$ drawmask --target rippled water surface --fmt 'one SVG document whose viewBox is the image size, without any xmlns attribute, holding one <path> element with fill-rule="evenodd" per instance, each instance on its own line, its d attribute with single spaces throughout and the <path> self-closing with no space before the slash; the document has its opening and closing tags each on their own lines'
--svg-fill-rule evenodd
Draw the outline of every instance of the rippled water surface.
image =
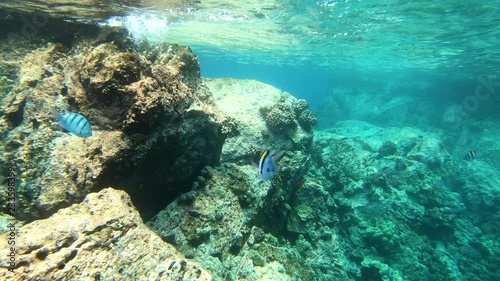
<svg viewBox="0 0 500 281">
<path fill-rule="evenodd" d="M 433 73 L 472 77 L 486 73 L 495 73 L 500 62 L 500 0 L 468 1 L 411 1 L 387 0 L 365 1 L 254 1 L 203 1 L 174 9 L 161 9 L 157 11 L 140 11 L 124 18 L 115 18 L 112 22 L 122 22 L 131 29 L 136 36 L 145 36 L 152 42 L 171 41 L 190 45 L 203 56 L 224 57 L 243 63 L 302 66 L 339 70 L 354 69 L 381 71 L 395 71 L 411 69 Z"/>
</svg>

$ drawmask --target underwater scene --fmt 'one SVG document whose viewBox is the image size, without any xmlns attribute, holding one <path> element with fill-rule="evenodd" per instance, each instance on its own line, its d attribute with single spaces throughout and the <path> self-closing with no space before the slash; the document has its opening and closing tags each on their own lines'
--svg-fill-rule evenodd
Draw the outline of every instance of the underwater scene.
<svg viewBox="0 0 500 281">
<path fill-rule="evenodd" d="M 500 281 L 500 0 L 451 1 L 351 0 L 270 0 L 266 1 L 206 0 L 64 0 L 1 0 L 0 11 L 0 280 L 44 280 L 304 281 Z"/>
</svg>

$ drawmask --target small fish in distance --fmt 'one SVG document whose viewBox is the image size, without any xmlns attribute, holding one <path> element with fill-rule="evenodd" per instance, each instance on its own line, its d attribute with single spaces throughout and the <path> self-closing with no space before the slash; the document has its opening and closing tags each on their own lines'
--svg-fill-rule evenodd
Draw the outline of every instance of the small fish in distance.
<svg viewBox="0 0 500 281">
<path fill-rule="evenodd" d="M 469 151 L 465 154 L 464 159 L 467 160 L 472 160 L 476 159 L 480 157 L 480 154 L 475 150 L 473 149 Z"/>
<path fill-rule="evenodd" d="M 136 134 L 129 135 L 129 138 L 133 140 L 134 141 L 143 141 L 147 139 L 148 137 L 148 135 L 138 133 L 134 133 Z"/>
</svg>

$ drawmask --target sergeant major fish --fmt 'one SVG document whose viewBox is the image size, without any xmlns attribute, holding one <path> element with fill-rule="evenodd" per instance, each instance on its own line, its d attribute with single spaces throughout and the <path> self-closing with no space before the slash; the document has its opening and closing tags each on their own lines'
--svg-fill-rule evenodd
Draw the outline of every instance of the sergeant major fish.
<svg viewBox="0 0 500 281">
<path fill-rule="evenodd" d="M 480 155 L 476 150 L 472 149 L 473 150 L 468 151 L 464 157 L 465 160 L 472 160 L 476 159 L 480 157 Z"/>
<path fill-rule="evenodd" d="M 86 118 L 82 114 L 71 112 L 66 112 L 64 113 L 57 113 L 56 117 L 57 116 L 60 126 L 72 134 L 80 137 L 85 138 L 92 136 L 92 130 L 90 124 Z"/>
<path fill-rule="evenodd" d="M 273 178 L 278 172 L 279 170 L 277 165 L 276 162 L 281 159 L 284 154 L 285 151 L 281 151 L 277 152 L 271 151 L 267 149 L 261 154 L 258 168 L 259 170 L 259 176 L 261 180 L 269 180 Z"/>
</svg>

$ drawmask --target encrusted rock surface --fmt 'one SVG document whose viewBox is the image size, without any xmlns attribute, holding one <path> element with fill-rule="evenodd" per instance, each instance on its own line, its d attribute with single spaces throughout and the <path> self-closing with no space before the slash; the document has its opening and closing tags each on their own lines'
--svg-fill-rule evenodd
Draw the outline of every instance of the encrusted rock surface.
<svg viewBox="0 0 500 281">
<path fill-rule="evenodd" d="M 283 223 L 272 218 L 272 209 L 281 210 L 286 212 L 282 201 L 275 200 L 276 189 L 283 188 L 278 184 L 272 186 L 267 183 L 258 184 L 255 180 L 255 169 L 248 166 L 242 166 L 226 163 L 216 168 L 206 167 L 191 192 L 182 195 L 164 210 L 160 212 L 147 224 L 166 241 L 174 246 L 185 255 L 201 264 L 214 275 L 215 280 L 299 280 L 298 277 L 307 279 L 309 275 L 306 268 L 301 266 L 298 252 L 294 249 L 288 249 L 275 237 L 256 225 L 260 225 L 265 228 L 278 230 Z M 276 214 L 276 217 L 283 217 L 287 214 Z"/>
<path fill-rule="evenodd" d="M 453 157 L 447 152 L 439 134 L 426 132 L 415 128 L 379 127 L 362 121 L 341 121 L 330 129 L 316 132 L 311 167 L 303 185 L 297 192 L 287 226 L 288 231 L 304 234 L 311 245 L 321 250 L 306 250 L 305 264 L 310 264 L 313 276 L 321 276 L 322 280 L 355 280 L 359 278 L 367 280 L 478 280 L 475 276 L 483 275 L 486 279 L 493 280 L 495 275 L 495 253 L 499 253 L 500 247 L 479 232 L 487 233 L 498 227 L 498 220 L 491 219 L 491 214 L 486 213 L 480 216 L 485 222 L 479 226 L 473 226 L 479 212 L 466 210 L 492 209 L 499 197 L 495 196 L 500 176 L 493 166 L 485 162 L 470 163 Z M 328 241 L 330 236 L 336 249 L 318 246 Z M 332 261 L 334 267 L 323 265 L 324 260 Z M 339 266 L 343 268 L 339 276 Z M 474 261 L 468 259 L 475 255 Z"/>
<path fill-rule="evenodd" d="M 19 78 L 13 89 L 0 99 L 0 137 L 4 143 L 1 147 L 0 165 L 15 167 L 19 178 L 18 195 L 19 219 L 29 221 L 52 214 L 58 209 L 79 201 L 90 191 L 95 191 L 111 184 L 127 191 L 145 218 L 150 217 L 181 192 L 188 190 L 202 167 L 218 163 L 225 136 L 223 129 L 226 120 L 215 108 L 209 92 L 202 82 L 196 57 L 188 47 L 165 44 L 138 52 L 126 35 L 126 31 L 118 29 L 104 29 L 98 36 L 75 40 L 70 47 L 56 43 L 50 43 L 29 52 L 20 62 Z M 50 117 L 51 107 L 60 111 L 67 110 L 80 113 L 87 117 L 94 130 L 94 136 L 84 139 L 63 133 L 56 121 Z M 0 203 L 5 202 L 0 194 Z"/>
<path fill-rule="evenodd" d="M 273 87 L 256 81 L 227 79 L 205 79 L 206 84 L 213 94 L 216 106 L 229 118 L 228 135 L 221 154 L 222 164 L 214 168 L 206 167 L 193 185 L 193 190 L 182 195 L 148 223 L 164 240 L 174 245 L 184 254 L 200 262 L 213 273 L 215 277 L 225 280 L 238 280 L 245 278 L 252 280 L 268 280 L 269 276 L 274 276 L 280 280 L 298 280 L 295 278 L 309 278 L 308 271 L 298 260 L 289 256 L 299 257 L 298 252 L 294 249 L 288 249 L 269 233 L 279 233 L 284 229 L 296 189 L 300 184 L 310 162 L 308 149 L 312 143 L 313 133 L 300 125 L 292 106 L 297 100 L 292 96 Z M 258 182 L 257 168 L 251 165 L 251 160 L 266 148 L 286 150 L 285 156 L 277 163 L 281 171 L 272 181 Z M 274 108 L 289 108 L 289 120 L 294 124 L 290 129 L 276 130 L 270 127 L 263 112 Z M 309 108 L 305 103 L 302 111 Z"/>
<path fill-rule="evenodd" d="M 89 194 L 82 203 L 60 210 L 49 218 L 29 223 L 18 230 L 15 240 L 17 267 L 14 274 L 7 270 L 9 263 L 7 256 L 12 246 L 7 245 L 7 234 L 0 236 L 0 275 L 3 280 L 178 280 L 205 281 L 212 280 L 211 275 L 196 263 L 179 254 L 174 247 L 164 242 L 143 223 L 137 211 L 133 206 L 129 196 L 125 192 L 106 187 L 98 193 Z"/>
<path fill-rule="evenodd" d="M 204 79 L 214 98 L 217 108 L 232 119 L 237 128 L 224 143 L 221 161 L 237 162 L 241 161 L 247 163 L 256 154 L 267 148 L 292 151 L 306 150 L 312 144 L 313 134 L 309 127 L 305 129 L 301 127 L 291 106 L 298 101 L 295 97 L 270 85 L 252 80 L 220 79 Z M 275 119 L 265 119 L 270 115 Z M 279 116 L 284 116 L 280 120 Z"/>
</svg>

